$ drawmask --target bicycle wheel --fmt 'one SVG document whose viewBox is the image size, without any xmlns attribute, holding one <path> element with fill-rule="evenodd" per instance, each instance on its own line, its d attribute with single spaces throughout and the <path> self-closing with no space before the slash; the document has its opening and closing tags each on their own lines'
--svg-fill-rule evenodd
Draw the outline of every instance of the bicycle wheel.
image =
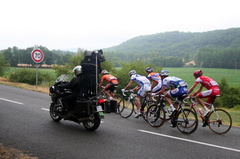
<svg viewBox="0 0 240 159">
<path fill-rule="evenodd" d="M 196 130 L 198 126 L 198 121 L 197 116 L 192 110 L 188 109 L 181 109 L 183 110 L 179 110 L 176 116 L 176 121 L 175 119 L 176 125 L 179 131 L 185 134 L 190 134 L 196 131 Z"/>
<path fill-rule="evenodd" d="M 127 118 L 131 116 L 134 110 L 134 106 L 133 102 L 128 100 L 128 98 L 124 98 L 124 96 L 118 103 L 118 111 L 121 117 L 126 118 Z"/>
<path fill-rule="evenodd" d="M 149 124 L 153 127 L 159 127 L 163 125 L 165 120 L 165 114 L 163 108 L 163 107 L 156 105 L 152 105 L 147 109 L 146 116 L 147 120 Z"/>
<path fill-rule="evenodd" d="M 207 118 L 207 123 L 211 131 L 212 131 L 217 134 L 224 134 L 226 133 L 231 129 L 232 125 L 232 119 L 229 113 L 226 111 L 222 109 L 216 109 L 210 113 L 208 119 Z"/>
</svg>

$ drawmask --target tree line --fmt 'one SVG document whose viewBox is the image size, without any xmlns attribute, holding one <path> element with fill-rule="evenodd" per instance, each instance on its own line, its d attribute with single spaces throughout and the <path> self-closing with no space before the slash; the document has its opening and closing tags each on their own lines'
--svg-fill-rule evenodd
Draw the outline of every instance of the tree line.
<svg viewBox="0 0 240 159">
<path fill-rule="evenodd" d="M 19 64 L 30 64 L 34 65 L 35 63 L 31 58 L 31 52 L 33 51 L 34 47 L 30 47 L 26 49 L 19 49 L 18 47 L 14 46 L 15 47 L 5 49 L 0 51 L 0 54 L 4 56 L 5 60 L 8 62 L 11 67 L 16 67 L 18 63 Z M 76 53 L 71 52 L 67 51 L 55 50 L 50 50 L 47 48 L 43 46 L 38 46 L 38 47 L 44 54 L 44 59 L 42 63 L 39 64 L 44 64 L 51 65 L 53 64 L 64 65 L 67 63 L 69 63 L 69 59 L 70 57 L 75 55 Z"/>
<path fill-rule="evenodd" d="M 240 49 L 232 49 L 234 48 L 226 49 L 216 49 L 208 48 L 204 48 L 199 50 L 194 59 L 196 63 L 199 67 L 210 68 L 219 68 L 236 69 L 240 69 Z"/>
</svg>

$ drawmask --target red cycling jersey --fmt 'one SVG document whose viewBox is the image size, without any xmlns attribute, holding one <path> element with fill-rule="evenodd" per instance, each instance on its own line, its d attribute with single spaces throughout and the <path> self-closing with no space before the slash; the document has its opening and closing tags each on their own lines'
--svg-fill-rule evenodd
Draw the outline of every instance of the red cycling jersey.
<svg viewBox="0 0 240 159">
<path fill-rule="evenodd" d="M 215 96 L 220 95 L 220 92 L 218 83 L 212 79 L 208 77 L 202 75 L 196 79 L 195 83 L 199 83 L 204 87 L 209 90 L 205 91 L 204 91 L 198 94 L 200 95 L 197 95 L 201 98 L 208 98 L 206 102 L 209 103 L 213 103 Z"/>
<path fill-rule="evenodd" d="M 203 76 L 198 77 L 195 82 L 196 83 L 198 84 L 199 83 L 204 87 L 208 89 L 208 90 L 211 89 L 219 88 L 219 86 L 217 82 L 210 78 L 202 75 Z"/>
</svg>

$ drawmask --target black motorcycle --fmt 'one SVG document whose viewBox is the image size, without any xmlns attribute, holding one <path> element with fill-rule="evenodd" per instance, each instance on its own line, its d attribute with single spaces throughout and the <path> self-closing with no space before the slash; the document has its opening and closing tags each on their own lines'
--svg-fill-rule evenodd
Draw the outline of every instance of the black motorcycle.
<svg viewBox="0 0 240 159">
<path fill-rule="evenodd" d="M 50 110 L 50 115 L 52 119 L 56 122 L 58 122 L 63 119 L 65 120 L 69 120 L 78 123 L 83 123 L 84 127 L 88 130 L 93 131 L 97 129 L 100 125 L 101 121 L 101 118 L 104 118 L 103 108 L 106 101 L 106 99 L 102 98 L 100 97 L 102 96 L 95 96 L 91 97 L 87 100 L 77 100 L 74 106 L 73 107 L 73 111 L 66 110 L 63 105 L 61 99 L 66 96 L 72 94 L 72 91 L 68 89 L 61 89 L 61 85 L 64 84 L 68 83 L 71 79 L 69 75 L 61 75 L 50 88 L 50 94 L 52 102 L 51 101 Z"/>
</svg>

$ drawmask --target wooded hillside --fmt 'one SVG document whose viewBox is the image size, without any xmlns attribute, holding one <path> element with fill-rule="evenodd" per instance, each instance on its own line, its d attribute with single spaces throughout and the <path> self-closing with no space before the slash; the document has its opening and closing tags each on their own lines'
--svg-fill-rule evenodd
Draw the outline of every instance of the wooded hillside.
<svg viewBox="0 0 240 159">
<path fill-rule="evenodd" d="M 184 58 L 186 62 L 187 61 L 194 58 L 200 49 L 206 48 L 211 49 L 219 49 L 217 50 L 225 49 L 240 48 L 240 28 L 230 28 L 232 29 L 210 31 L 206 32 L 190 33 L 192 32 L 177 32 L 179 31 L 160 33 L 151 35 L 141 36 L 136 37 L 126 41 L 119 45 L 109 48 L 103 49 L 107 54 L 109 56 L 120 59 L 126 61 L 131 61 L 135 59 L 139 59 L 147 57 L 158 56 L 168 56 Z"/>
</svg>

